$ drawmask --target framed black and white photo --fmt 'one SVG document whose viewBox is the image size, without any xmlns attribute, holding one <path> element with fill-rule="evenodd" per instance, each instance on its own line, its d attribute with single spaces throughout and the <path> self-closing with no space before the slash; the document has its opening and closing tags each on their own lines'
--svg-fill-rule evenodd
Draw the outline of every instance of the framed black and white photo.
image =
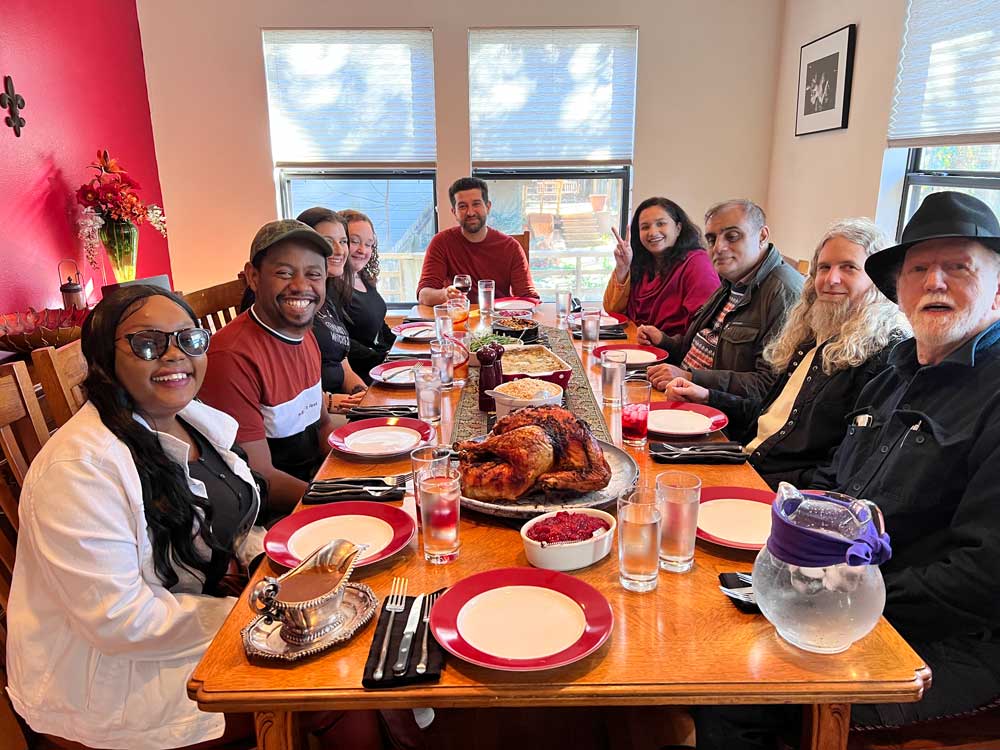
<svg viewBox="0 0 1000 750">
<path fill-rule="evenodd" d="M 837 129 L 847 128 L 856 37 L 856 24 L 851 24 L 800 47 L 800 56 L 795 136 Z"/>
</svg>

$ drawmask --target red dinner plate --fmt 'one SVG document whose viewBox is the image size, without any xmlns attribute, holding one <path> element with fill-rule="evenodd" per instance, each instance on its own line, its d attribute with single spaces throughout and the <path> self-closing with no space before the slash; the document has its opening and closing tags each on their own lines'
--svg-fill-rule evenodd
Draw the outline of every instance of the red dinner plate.
<svg viewBox="0 0 1000 750">
<path fill-rule="evenodd" d="M 722 412 L 714 408 L 700 404 L 672 401 L 659 401 L 650 403 L 650 416 L 648 422 L 648 431 L 656 435 L 673 436 L 699 436 L 723 429 L 728 425 L 728 417 Z M 653 414 L 657 412 L 688 412 L 706 417 L 709 421 L 704 429 L 693 424 L 688 430 L 680 427 L 667 429 L 662 427 L 657 428 L 655 424 L 657 419 Z"/>
<path fill-rule="evenodd" d="M 434 321 L 415 321 L 417 322 L 402 323 L 395 326 L 390 329 L 392 333 L 403 338 L 404 340 L 421 341 L 429 341 L 436 338 L 436 329 Z"/>
<path fill-rule="evenodd" d="M 613 350 L 625 350 L 627 359 L 626 368 L 636 368 L 645 367 L 665 361 L 669 355 L 666 351 L 657 347 L 634 344 L 609 344 L 596 347 L 593 351 L 593 356 L 599 359 L 604 351 Z"/>
<path fill-rule="evenodd" d="M 629 319 L 624 315 L 612 312 L 601 311 L 601 327 L 612 327 L 626 324 Z M 573 327 L 579 327 L 581 324 L 582 313 L 578 312 L 568 314 L 567 319 L 568 324 Z"/>
<path fill-rule="evenodd" d="M 360 420 L 344 425 L 331 433 L 328 440 L 330 446 L 346 454 L 366 458 L 383 458 L 403 455 L 428 442 L 433 433 L 432 427 L 422 420 L 404 417 L 380 417 Z"/>
<path fill-rule="evenodd" d="M 530 671 L 550 669 L 578 661 L 597 650 L 610 636 L 614 619 L 610 605 L 603 595 L 590 585 L 574 577 L 559 572 L 534 568 L 508 568 L 488 571 L 473 575 L 453 585 L 433 606 L 430 622 L 431 630 L 438 642 L 451 654 L 476 665 L 506 671 Z M 525 656 L 510 655 L 524 652 Z"/>
<path fill-rule="evenodd" d="M 770 509 L 775 497 L 775 491 L 741 487 L 702 487 L 697 533 L 698 538 L 726 547 L 745 550 L 761 550 L 770 531 Z"/>
<path fill-rule="evenodd" d="M 521 310 L 533 310 L 541 304 L 539 300 L 529 297 L 518 296 L 514 297 L 505 297 L 494 300 L 494 311 L 498 311 L 503 312 Z"/>
<path fill-rule="evenodd" d="M 412 359 L 410 360 L 396 360 L 383 363 L 371 369 L 370 374 L 373 380 L 381 385 L 393 387 L 414 387 L 414 377 L 412 373 L 412 367 L 418 363 L 431 364 L 430 360 Z M 403 371 L 411 367 L 409 374 Z"/>
<path fill-rule="evenodd" d="M 414 519 L 400 508 L 382 503 L 366 501 L 345 501 L 310 507 L 286 517 L 273 526 L 265 536 L 264 549 L 269 558 L 280 565 L 294 567 L 321 545 L 339 537 L 332 534 L 357 534 L 358 539 L 349 539 L 357 543 L 368 543 L 376 549 L 366 550 L 355 567 L 361 567 L 378 562 L 396 553 L 409 543 L 416 530 Z"/>
</svg>

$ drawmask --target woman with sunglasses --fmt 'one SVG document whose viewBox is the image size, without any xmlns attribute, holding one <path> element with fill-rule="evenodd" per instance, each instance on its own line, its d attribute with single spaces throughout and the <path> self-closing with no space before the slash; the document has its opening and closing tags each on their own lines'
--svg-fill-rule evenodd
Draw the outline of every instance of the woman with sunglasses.
<svg viewBox="0 0 1000 750">
<path fill-rule="evenodd" d="M 351 336 L 350 363 L 355 372 L 367 383 L 371 383 L 369 371 L 383 362 L 395 339 L 385 321 L 387 306 L 377 289 L 379 266 L 377 239 L 372 221 L 369 217 L 358 211 L 348 209 L 339 212 L 347 220 L 350 253 L 348 263 L 354 274 L 352 296 L 347 312 L 349 320 L 348 327 Z"/>
<path fill-rule="evenodd" d="M 245 564 L 261 550 L 262 528 L 253 526 L 262 506 L 258 487 L 245 460 L 232 449 L 238 424 L 231 417 L 194 400 L 205 373 L 210 332 L 198 327 L 192 310 L 180 297 L 157 287 L 138 285 L 118 289 L 99 303 L 84 322 L 81 345 L 89 368 L 84 386 L 89 400 L 48 442 L 30 467 L 20 498 L 18 546 L 8 614 L 7 665 L 10 697 L 20 716 L 57 746 L 73 748 L 175 748 L 253 733 L 252 719 L 201 712 L 185 691 L 188 677 L 235 603 L 234 597 L 246 581 Z"/>
</svg>

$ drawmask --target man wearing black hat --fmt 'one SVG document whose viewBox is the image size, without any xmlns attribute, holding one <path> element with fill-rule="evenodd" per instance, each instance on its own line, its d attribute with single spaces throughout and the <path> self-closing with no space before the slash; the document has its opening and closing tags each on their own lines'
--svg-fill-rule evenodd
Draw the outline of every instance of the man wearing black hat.
<svg viewBox="0 0 1000 750">
<path fill-rule="evenodd" d="M 250 466 L 269 482 L 269 510 L 290 511 L 307 488 L 307 484 L 326 455 L 326 440 L 334 425 L 323 403 L 320 351 L 312 330 L 313 318 L 325 301 L 326 260 L 333 252 L 329 242 L 309 226 L 296 220 L 279 220 L 264 225 L 254 237 L 245 271 L 249 285 L 256 295 L 254 304 L 213 336 L 208 369 L 199 397 L 205 402 L 235 417 L 240 425 L 236 441 L 247 454 Z"/>
<path fill-rule="evenodd" d="M 1000 223 L 985 203 L 963 193 L 945 192 L 929 195 L 907 224 L 900 244 L 870 256 L 864 269 L 886 296 L 897 302 L 913 328 L 914 338 L 898 345 L 890 358 L 890 367 L 867 384 L 859 396 L 846 435 L 830 466 L 818 473 L 817 486 L 872 500 L 881 507 L 892 542 L 893 557 L 881 567 L 887 589 L 885 616 L 933 670 L 933 686 L 919 703 L 853 706 L 853 725 L 890 727 L 970 712 L 1000 698 L 1000 427 Z M 699 747 L 751 748 L 765 746 L 760 730 L 765 723 L 773 730 L 787 729 L 790 714 L 756 707 L 697 711 Z"/>
</svg>

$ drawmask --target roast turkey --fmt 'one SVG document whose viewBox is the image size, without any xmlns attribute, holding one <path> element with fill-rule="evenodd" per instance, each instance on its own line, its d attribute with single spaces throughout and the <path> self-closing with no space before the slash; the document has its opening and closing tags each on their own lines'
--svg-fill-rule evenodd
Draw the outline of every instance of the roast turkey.
<svg viewBox="0 0 1000 750">
<path fill-rule="evenodd" d="M 463 495 L 469 498 L 492 501 L 511 501 L 536 492 L 544 493 L 548 497 L 557 496 L 570 497 L 606 487 L 611 480 L 611 471 L 600 446 L 587 424 L 562 407 L 554 406 L 540 406 L 521 409 L 499 420 L 490 435 L 481 442 L 468 441 L 457 443 L 455 447 L 459 454 Z"/>
</svg>

